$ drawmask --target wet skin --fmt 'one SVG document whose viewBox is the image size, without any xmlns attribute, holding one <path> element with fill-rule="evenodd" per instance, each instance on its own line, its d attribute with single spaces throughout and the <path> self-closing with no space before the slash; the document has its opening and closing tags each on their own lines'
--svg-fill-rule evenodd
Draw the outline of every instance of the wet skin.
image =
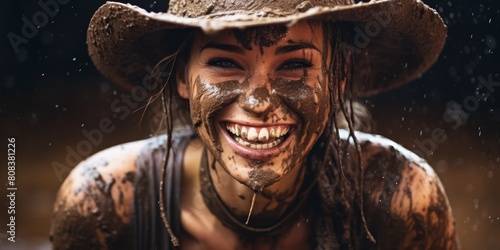
<svg viewBox="0 0 500 250">
<path fill-rule="evenodd" d="M 369 227 L 378 243 L 374 246 L 366 249 L 434 249 L 457 249 L 457 241 L 455 233 L 455 225 L 446 195 L 436 174 L 424 161 L 413 156 L 405 149 L 390 140 L 366 134 L 358 134 L 365 164 L 365 212 Z M 151 152 L 158 149 L 148 148 L 146 140 L 111 148 L 97 154 L 84 161 L 75 168 L 62 185 L 56 201 L 51 232 L 51 238 L 55 249 L 98 249 L 126 249 L 131 244 L 132 230 L 133 188 L 149 189 L 146 187 L 134 187 L 132 183 L 139 180 L 135 180 L 136 159 L 141 150 Z M 304 220 L 293 223 L 289 230 L 278 236 L 270 238 L 264 236 L 252 245 L 243 245 L 241 236 L 223 226 L 206 208 L 199 193 L 199 172 L 201 154 L 203 143 L 195 138 L 185 151 L 182 195 L 181 216 L 184 233 L 180 238 L 183 249 L 241 249 L 256 247 L 253 249 L 267 249 L 271 246 L 281 247 L 307 246 L 299 249 L 307 249 L 309 245 L 308 231 L 297 225 L 308 225 Z"/>
<path fill-rule="evenodd" d="M 235 179 L 256 191 L 260 191 L 278 181 L 296 166 L 301 166 L 303 158 L 309 151 L 326 124 L 329 111 L 329 93 L 322 67 L 326 62 L 322 56 L 328 49 L 323 46 L 323 33 L 320 25 L 301 22 L 286 32 L 276 36 L 275 41 L 268 42 L 265 46 L 259 46 L 261 40 L 245 37 L 251 41 L 239 41 L 231 30 L 212 36 L 205 36 L 200 33 L 195 37 L 186 75 L 178 76 L 179 94 L 190 101 L 192 121 L 199 135 L 222 168 Z M 227 124 L 234 126 L 253 128 L 266 128 L 270 130 L 279 126 L 289 130 L 285 140 L 272 148 L 255 149 L 236 143 L 226 128 Z"/>
<path fill-rule="evenodd" d="M 325 67 L 329 48 L 324 41 L 322 26 L 318 23 L 301 22 L 286 31 L 274 29 L 244 34 L 239 31 L 227 31 L 211 36 L 206 36 L 200 33 L 195 36 L 191 51 L 191 56 L 185 74 L 177 74 L 178 90 L 181 96 L 189 100 L 192 120 L 197 133 L 208 149 L 210 162 L 214 162 L 210 172 L 218 194 L 233 214 L 241 219 L 249 214 L 253 193 L 258 193 L 252 215 L 254 220 L 271 222 L 277 219 L 294 199 L 301 186 L 305 168 L 303 160 L 324 128 L 329 114 L 329 101 L 330 95 L 327 85 Z M 266 135 L 262 142 L 260 132 L 264 130 Z M 250 139 L 253 131 L 258 138 Z M 244 127 L 247 131 L 248 137 L 244 135 Z"/>
<path fill-rule="evenodd" d="M 212 36 L 196 35 L 186 71 L 177 74 L 179 95 L 189 100 L 194 127 L 199 137 L 190 142 L 184 156 L 181 202 L 181 219 L 184 232 L 180 237 L 182 246 L 187 249 L 234 249 L 311 248 L 312 226 L 308 217 L 299 218 L 278 235 L 271 237 L 263 235 L 251 242 L 244 241 L 245 236 L 226 228 L 208 209 L 201 198 L 199 176 L 202 152 L 208 149 L 211 176 L 216 190 L 224 202 L 239 219 L 248 213 L 253 192 L 258 193 L 252 220 L 270 220 L 282 214 L 294 199 L 300 187 L 307 164 L 302 161 L 325 126 L 330 109 L 325 67 L 329 61 L 321 27 L 302 22 L 264 43 L 252 36 L 236 36 L 230 31 Z M 375 247 L 397 249 L 415 248 L 422 249 L 455 249 L 456 245 L 453 219 L 446 196 L 436 175 L 426 163 L 413 157 L 404 149 L 387 140 L 360 134 L 366 180 L 364 188 L 366 220 L 378 243 Z M 134 188 L 148 191 L 148 187 L 137 187 L 132 183 L 144 183 L 135 176 L 137 155 L 143 150 L 149 150 L 146 141 L 141 141 L 101 152 L 85 161 L 75 168 L 62 186 L 55 205 L 52 233 L 55 249 L 88 249 L 88 243 L 93 248 L 125 249 L 130 246 Z M 257 130 L 268 129 L 267 140 L 250 139 L 250 128 Z M 271 129 L 287 131 L 282 137 L 275 130 L 272 137 Z M 247 136 L 243 136 L 242 127 L 248 127 Z M 251 148 L 265 145 L 267 149 Z"/>
</svg>

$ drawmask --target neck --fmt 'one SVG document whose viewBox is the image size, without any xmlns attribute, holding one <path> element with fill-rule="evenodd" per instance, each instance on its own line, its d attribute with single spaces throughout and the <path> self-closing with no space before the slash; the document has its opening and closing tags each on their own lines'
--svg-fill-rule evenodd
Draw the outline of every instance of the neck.
<svg viewBox="0 0 500 250">
<path fill-rule="evenodd" d="M 248 219 L 248 225 L 255 225 L 258 227 L 263 225 L 267 226 L 275 224 L 284 214 L 287 210 L 294 202 L 302 186 L 304 179 L 305 169 L 301 164 L 293 168 L 289 173 L 276 183 L 266 188 L 261 193 L 256 193 L 248 187 L 240 183 L 233 178 L 215 161 L 211 154 L 208 153 L 208 169 L 214 188 L 224 205 L 237 220 L 241 223 L 246 223 Z M 252 208 L 252 201 L 255 194 L 255 200 Z"/>
</svg>

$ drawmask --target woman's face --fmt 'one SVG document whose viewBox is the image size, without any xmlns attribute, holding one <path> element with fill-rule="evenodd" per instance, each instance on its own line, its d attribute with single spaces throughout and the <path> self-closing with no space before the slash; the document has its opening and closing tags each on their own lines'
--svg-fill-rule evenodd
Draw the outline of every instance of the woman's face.
<svg viewBox="0 0 500 250">
<path fill-rule="evenodd" d="M 326 73 L 330 62 L 329 43 L 325 42 L 322 25 L 308 22 L 301 22 L 287 30 L 279 27 L 257 28 L 250 31 L 225 31 L 212 36 L 199 33 L 195 36 L 185 74 L 177 76 L 179 94 L 190 101 L 191 116 L 195 129 L 219 164 L 234 178 L 257 192 L 278 181 L 293 168 L 308 164 L 303 160 L 325 127 L 330 109 L 330 95 Z"/>
</svg>

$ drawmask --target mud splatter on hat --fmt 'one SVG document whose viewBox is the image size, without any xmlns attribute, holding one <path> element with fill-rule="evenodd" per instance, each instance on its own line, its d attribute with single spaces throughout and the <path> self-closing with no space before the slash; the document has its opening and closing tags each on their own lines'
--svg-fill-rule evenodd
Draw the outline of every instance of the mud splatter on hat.
<svg viewBox="0 0 500 250">
<path fill-rule="evenodd" d="M 317 20 L 325 22 L 348 22 L 353 24 L 353 38 L 351 48 L 355 57 L 369 59 L 363 70 L 358 68 L 355 74 L 361 74 L 361 78 L 370 80 L 361 87 L 363 96 L 370 96 L 396 87 L 415 79 L 425 72 L 437 59 L 445 43 L 447 29 L 437 12 L 419 0 L 378 0 L 356 3 L 352 0 L 244 0 L 171 0 L 167 13 L 153 13 L 132 5 L 114 2 L 108 2 L 98 9 L 91 20 L 87 34 L 87 41 L 89 53 L 94 63 L 104 76 L 124 87 L 130 89 L 140 84 L 148 73 L 147 68 L 155 66 L 160 60 L 177 49 L 185 38 L 182 34 L 188 28 L 197 28 L 206 33 L 213 33 L 228 29 L 244 29 L 250 27 L 269 25 L 282 25 L 291 26 L 301 20 Z"/>
</svg>

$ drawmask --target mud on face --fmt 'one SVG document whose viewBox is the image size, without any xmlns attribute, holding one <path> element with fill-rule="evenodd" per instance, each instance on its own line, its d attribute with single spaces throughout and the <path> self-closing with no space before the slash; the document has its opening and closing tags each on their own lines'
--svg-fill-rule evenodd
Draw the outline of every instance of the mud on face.
<svg viewBox="0 0 500 250">
<path fill-rule="evenodd" d="M 324 69 L 328 59 L 325 55 L 330 49 L 329 44 L 324 42 L 322 26 L 303 22 L 294 26 L 288 30 L 284 27 L 266 27 L 263 33 L 259 28 L 242 31 L 223 32 L 215 36 L 206 36 L 198 34 L 192 48 L 188 72 L 183 83 L 187 92 L 184 96 L 189 99 L 193 124 L 200 137 L 221 166 L 234 178 L 254 190 L 260 190 L 278 181 L 294 167 L 302 165 L 303 160 L 323 130 L 330 114 L 330 94 L 327 73 Z M 256 129 L 283 126 L 290 130 L 274 149 L 280 148 L 278 152 L 271 154 L 262 153 L 249 147 L 254 141 L 247 141 L 247 149 L 239 150 L 235 141 L 248 138 L 230 133 L 224 124 L 228 123 L 252 127 Z M 260 154 L 267 154 L 263 157 L 254 157 Z M 254 178 L 265 175 L 270 178 Z M 252 50 L 258 46 L 260 50 Z"/>
</svg>

